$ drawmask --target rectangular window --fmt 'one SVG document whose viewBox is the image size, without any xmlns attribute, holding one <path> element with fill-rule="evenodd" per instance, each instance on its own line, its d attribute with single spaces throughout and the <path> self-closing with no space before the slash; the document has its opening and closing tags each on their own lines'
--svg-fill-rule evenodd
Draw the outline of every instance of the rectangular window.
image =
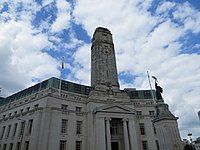
<svg viewBox="0 0 200 150">
<path fill-rule="evenodd" d="M 140 131 L 141 135 L 145 135 L 145 124 L 143 123 L 139 123 L 140 129 Z"/>
<path fill-rule="evenodd" d="M 141 116 L 142 115 L 142 111 L 138 111 L 136 112 L 138 116 Z"/>
<path fill-rule="evenodd" d="M 76 141 L 76 150 L 81 150 L 82 142 L 83 141 Z"/>
<path fill-rule="evenodd" d="M 30 109 L 30 107 L 27 107 L 27 111 L 31 110 Z"/>
<path fill-rule="evenodd" d="M 7 127 L 3 126 L 2 128 L 1 135 L 0 139 L 2 139 L 4 135 L 5 131 L 5 128 Z"/>
<path fill-rule="evenodd" d="M 149 111 L 149 115 L 152 117 L 154 117 L 154 111 Z"/>
<path fill-rule="evenodd" d="M 15 110 L 14 115 L 17 115 L 17 111 L 16 112 Z"/>
<path fill-rule="evenodd" d="M 6 139 L 7 138 L 8 138 L 10 133 L 11 125 L 9 125 L 7 131 Z"/>
<path fill-rule="evenodd" d="M 17 128 L 17 123 L 15 123 L 13 128 L 13 132 L 12 137 L 15 137 Z"/>
<path fill-rule="evenodd" d="M 160 150 L 159 145 L 158 139 L 157 141 L 156 139 L 157 150 Z"/>
<path fill-rule="evenodd" d="M 27 133 L 30 134 L 31 134 L 32 130 L 33 122 L 32 118 L 30 121 L 29 119 L 28 125 L 28 129 Z"/>
<path fill-rule="evenodd" d="M 76 107 L 76 112 L 81 112 L 81 109 L 83 108 L 79 107 Z"/>
<path fill-rule="evenodd" d="M 12 115 L 12 113 L 9 113 L 9 117 L 13 116 Z"/>
<path fill-rule="evenodd" d="M 67 133 L 67 126 L 68 120 L 64 119 L 62 119 L 61 126 L 61 133 Z"/>
<path fill-rule="evenodd" d="M 26 141 L 25 144 L 25 146 L 24 150 L 29 150 L 29 141 Z"/>
<path fill-rule="evenodd" d="M 68 109 L 68 105 L 62 104 L 61 107 L 62 110 L 67 110 Z"/>
<path fill-rule="evenodd" d="M 17 141 L 16 150 L 20 150 L 20 142 L 18 142 Z"/>
<path fill-rule="evenodd" d="M 66 150 L 66 141 L 62 140 L 60 142 L 60 149 L 58 150 Z"/>
<path fill-rule="evenodd" d="M 144 91 L 144 98 L 147 99 L 151 99 L 152 97 L 150 91 Z"/>
<path fill-rule="evenodd" d="M 118 135 L 118 124 L 116 123 L 111 122 L 110 127 L 111 136 L 112 135 Z"/>
<path fill-rule="evenodd" d="M 19 137 L 23 135 L 25 126 L 25 121 L 21 122 L 21 124 L 19 132 Z"/>
<path fill-rule="evenodd" d="M 12 150 L 13 146 L 13 143 L 10 143 L 9 150 Z"/>
<path fill-rule="evenodd" d="M 82 134 L 82 121 L 77 121 L 76 128 L 76 134 Z"/>
<path fill-rule="evenodd" d="M 143 150 L 148 150 L 148 146 L 147 141 L 142 141 L 142 144 Z"/>
<path fill-rule="evenodd" d="M 22 110 L 21 108 L 20 113 L 23 113 L 23 109 Z"/>
<path fill-rule="evenodd" d="M 39 106 L 39 104 L 34 105 L 34 108 L 38 108 Z"/>
</svg>

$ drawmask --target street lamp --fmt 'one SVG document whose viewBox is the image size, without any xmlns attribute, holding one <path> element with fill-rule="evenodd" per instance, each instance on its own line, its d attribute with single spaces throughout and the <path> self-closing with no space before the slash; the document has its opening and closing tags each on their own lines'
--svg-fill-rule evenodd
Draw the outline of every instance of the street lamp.
<svg viewBox="0 0 200 150">
<path fill-rule="evenodd" d="M 22 128 L 22 132 L 20 144 L 20 150 L 22 150 L 22 145 L 24 132 L 25 125 L 26 120 L 25 120 L 18 118 L 18 120 L 23 121 L 21 122 L 25 124 L 23 125 Z"/>
</svg>

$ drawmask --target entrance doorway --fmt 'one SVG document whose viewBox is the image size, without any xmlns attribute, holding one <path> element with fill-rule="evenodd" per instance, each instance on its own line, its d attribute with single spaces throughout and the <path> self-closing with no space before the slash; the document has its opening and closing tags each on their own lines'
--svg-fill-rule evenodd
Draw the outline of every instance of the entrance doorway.
<svg viewBox="0 0 200 150">
<path fill-rule="evenodd" d="M 119 150 L 119 142 L 111 142 L 111 149 L 114 150 Z"/>
</svg>

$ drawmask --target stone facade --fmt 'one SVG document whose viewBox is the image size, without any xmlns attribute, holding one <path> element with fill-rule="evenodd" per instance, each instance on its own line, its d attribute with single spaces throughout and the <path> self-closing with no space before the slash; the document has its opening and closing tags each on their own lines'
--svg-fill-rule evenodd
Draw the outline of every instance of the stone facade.
<svg viewBox="0 0 200 150">
<path fill-rule="evenodd" d="M 179 144 L 180 137 L 176 120 L 178 119 L 170 113 L 173 117 L 169 119 L 162 119 L 159 117 L 155 118 L 154 113 L 156 109 L 161 109 L 161 104 L 157 104 L 155 110 L 155 105 L 150 90 L 144 90 L 128 89 L 120 90 L 118 80 L 113 41 L 112 36 L 109 30 L 99 26 L 95 31 L 92 41 L 92 56 L 91 87 L 65 81 L 62 81 L 61 91 L 59 95 L 59 84 L 60 80 L 56 78 L 51 78 L 10 96 L 6 98 L 2 98 L 0 102 L 0 150 L 18 150 L 22 149 L 31 150 L 174 150 L 170 145 L 175 143 Z M 166 143 L 167 147 L 162 147 L 162 143 Z M 167 107 L 162 103 L 163 108 Z"/>
</svg>

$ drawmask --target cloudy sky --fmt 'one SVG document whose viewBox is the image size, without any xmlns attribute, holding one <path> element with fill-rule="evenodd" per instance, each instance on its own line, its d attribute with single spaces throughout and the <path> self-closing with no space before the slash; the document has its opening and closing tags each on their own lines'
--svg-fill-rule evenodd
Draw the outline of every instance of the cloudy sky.
<svg viewBox="0 0 200 150">
<path fill-rule="evenodd" d="M 75 1 L 57 0 L 12 0 L 0 0 L 0 80 L 1 96 L 5 97 L 13 93 L 53 76 L 58 77 L 60 76 L 61 57 L 64 56 L 65 64 L 64 72 L 61 78 L 71 81 L 83 84 L 90 85 L 90 56 L 91 38 L 96 27 L 100 26 L 108 28 L 112 32 L 114 40 L 120 84 L 122 89 L 125 87 L 134 87 L 138 89 L 149 89 L 149 86 L 146 73 L 148 69 L 150 74 L 158 77 L 159 83 L 164 89 L 163 97 L 169 105 L 172 112 L 179 117 L 179 126 L 182 138 L 186 138 L 188 131 L 192 132 L 195 138 L 200 136 L 200 122 L 198 119 L 197 113 L 200 108 L 200 21 L 200 0 L 178 0 L 168 1 L 146 0 L 79 0 Z"/>
</svg>

